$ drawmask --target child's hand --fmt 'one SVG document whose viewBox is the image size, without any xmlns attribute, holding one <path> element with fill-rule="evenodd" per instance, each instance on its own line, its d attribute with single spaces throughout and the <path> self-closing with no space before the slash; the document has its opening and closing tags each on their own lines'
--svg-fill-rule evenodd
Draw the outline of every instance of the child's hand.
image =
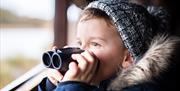
<svg viewBox="0 0 180 91">
<path fill-rule="evenodd" d="M 92 52 L 86 51 L 80 54 L 73 54 L 72 57 L 74 60 L 77 60 L 78 64 L 74 63 L 76 62 L 71 62 L 69 65 L 69 69 L 65 74 L 62 80 L 63 81 L 75 81 L 84 82 L 88 84 L 93 84 L 96 82 L 93 79 L 95 74 L 97 70 L 98 65 L 98 61 L 94 54 Z"/>
<path fill-rule="evenodd" d="M 63 77 L 63 76 L 59 71 L 55 69 L 51 69 L 49 68 L 47 72 L 47 76 L 48 78 L 51 82 L 52 83 L 55 85 L 57 85 L 59 81 L 61 81 Z"/>
<path fill-rule="evenodd" d="M 98 65 L 98 61 L 94 54 L 91 52 L 86 51 L 80 54 L 73 54 L 72 57 L 74 60 L 77 60 L 78 64 L 74 62 L 71 62 L 69 65 L 69 70 L 65 73 L 64 77 L 58 70 L 54 69 L 48 69 L 48 79 L 55 85 L 57 85 L 58 82 L 69 81 L 76 81 L 83 82 L 89 84 L 94 84 L 96 83 L 95 80 L 93 80 L 95 74 L 97 70 Z"/>
<path fill-rule="evenodd" d="M 48 78 L 51 82 L 52 83 L 55 85 L 57 85 L 59 81 L 61 81 L 63 77 L 63 76 L 58 70 L 49 68 L 47 72 L 47 76 Z M 52 49 L 54 51 L 58 48 L 55 46 L 53 46 Z"/>
</svg>

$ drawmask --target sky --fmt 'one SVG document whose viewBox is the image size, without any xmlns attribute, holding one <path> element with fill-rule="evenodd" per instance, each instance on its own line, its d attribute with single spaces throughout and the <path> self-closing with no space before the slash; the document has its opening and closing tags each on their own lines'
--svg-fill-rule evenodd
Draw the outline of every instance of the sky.
<svg viewBox="0 0 180 91">
<path fill-rule="evenodd" d="M 11 11 L 19 16 L 27 16 L 29 17 L 43 19 L 48 20 L 53 19 L 54 15 L 54 1 L 56 0 L 0 0 L 0 7 L 4 9 L 10 10 Z"/>
</svg>

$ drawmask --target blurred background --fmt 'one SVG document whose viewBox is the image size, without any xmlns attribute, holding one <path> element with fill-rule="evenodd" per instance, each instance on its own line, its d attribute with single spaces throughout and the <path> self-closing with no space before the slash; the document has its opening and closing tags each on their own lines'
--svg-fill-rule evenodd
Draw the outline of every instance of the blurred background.
<svg viewBox="0 0 180 91">
<path fill-rule="evenodd" d="M 42 53 L 48 50 L 52 47 L 54 39 L 54 28 L 55 6 L 55 0 L 0 0 L 0 89 L 2 88 L 16 79 L 24 74 L 37 65 L 41 63 L 41 59 Z M 76 23 L 78 19 L 81 10 L 78 8 L 73 4 L 70 4 L 67 10 L 67 31 L 68 29 L 67 36 L 67 44 L 71 44 L 72 40 L 73 41 L 76 29 Z"/>
<path fill-rule="evenodd" d="M 0 0 L 0 88 L 1 88 L 9 83 L 22 75 L 33 67 L 41 62 L 41 56 L 44 51 L 48 49 L 48 48 L 53 42 L 53 28 L 54 6 L 54 0 Z"/>
<path fill-rule="evenodd" d="M 65 44 L 69 44 L 73 43 L 75 35 L 76 30 L 76 26 L 81 9 L 77 8 L 78 7 L 72 3 L 82 6 L 80 5 L 89 1 L 94 1 L 92 0 L 0 0 L 0 89 L 4 87 L 8 84 L 20 77 L 24 74 L 38 65 L 41 64 L 41 59 L 42 53 L 50 49 L 53 45 L 57 45 L 61 47 Z M 180 20 L 178 10 L 179 5 L 178 0 L 173 1 L 171 0 L 151 0 L 154 1 L 159 1 L 166 5 L 164 5 L 170 13 L 171 17 L 170 26 L 171 28 L 169 32 L 175 35 L 180 35 L 180 30 L 179 22 Z M 65 21 L 67 17 L 67 22 Z"/>
</svg>

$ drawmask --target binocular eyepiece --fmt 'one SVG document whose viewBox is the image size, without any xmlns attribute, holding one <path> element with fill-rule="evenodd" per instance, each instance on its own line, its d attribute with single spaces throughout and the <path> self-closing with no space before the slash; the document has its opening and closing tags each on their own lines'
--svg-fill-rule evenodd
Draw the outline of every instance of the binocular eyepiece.
<svg viewBox="0 0 180 91">
<path fill-rule="evenodd" d="M 42 59 L 43 63 L 47 68 L 51 68 L 59 70 L 61 72 L 65 72 L 69 69 L 68 68 L 69 63 L 73 61 L 76 62 L 76 61 L 71 58 L 71 55 L 74 54 L 79 54 L 85 51 L 79 48 L 71 47 L 67 47 L 69 48 L 64 48 L 58 49 L 54 51 L 48 51 L 44 53 L 43 52 Z"/>
</svg>

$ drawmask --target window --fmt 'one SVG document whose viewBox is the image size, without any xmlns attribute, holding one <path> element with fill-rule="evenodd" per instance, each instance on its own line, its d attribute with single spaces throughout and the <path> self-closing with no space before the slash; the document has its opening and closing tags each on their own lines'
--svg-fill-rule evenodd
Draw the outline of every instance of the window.
<svg viewBox="0 0 180 91">
<path fill-rule="evenodd" d="M 34 67 L 41 62 L 41 57 L 43 52 L 48 49 L 48 47 L 52 45 L 53 41 L 53 29 L 54 7 L 54 0 L 1 0 L 0 3 L 0 89 L 20 76 L 25 73 L 29 70 Z"/>
</svg>

